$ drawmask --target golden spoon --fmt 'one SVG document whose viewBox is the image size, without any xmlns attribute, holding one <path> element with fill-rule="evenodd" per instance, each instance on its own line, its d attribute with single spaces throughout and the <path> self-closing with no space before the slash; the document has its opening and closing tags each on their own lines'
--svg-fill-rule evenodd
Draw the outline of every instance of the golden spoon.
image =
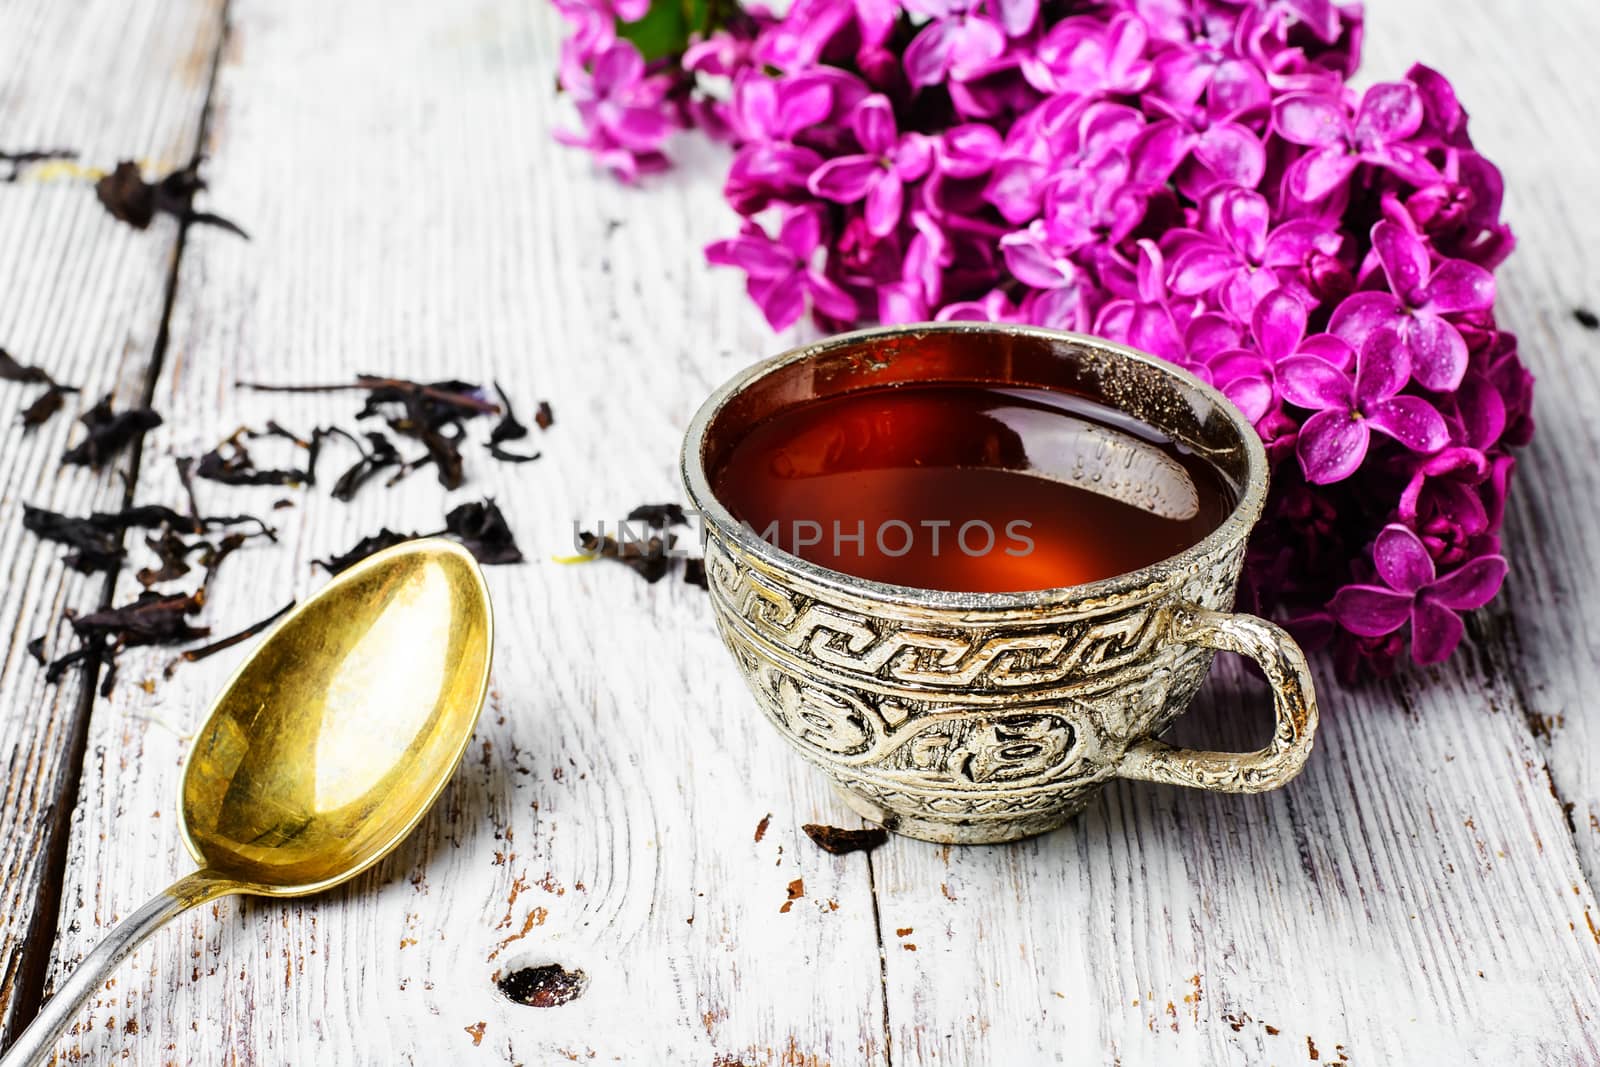
<svg viewBox="0 0 1600 1067">
<path fill-rule="evenodd" d="M 319 892 L 349 879 L 384 857 L 407 836 L 442 791 L 468 746 L 487 689 L 492 647 L 492 611 L 481 572 L 472 556 L 454 543 L 433 539 L 409 542 L 371 556 L 347 570 L 280 622 L 230 681 L 195 737 L 182 783 L 181 814 L 185 843 L 200 865 L 124 920 L 86 957 L 0 1061 L 0 1067 L 44 1062 L 79 1008 L 123 958 L 163 924 L 193 906 L 234 893 L 292 897 Z"/>
</svg>

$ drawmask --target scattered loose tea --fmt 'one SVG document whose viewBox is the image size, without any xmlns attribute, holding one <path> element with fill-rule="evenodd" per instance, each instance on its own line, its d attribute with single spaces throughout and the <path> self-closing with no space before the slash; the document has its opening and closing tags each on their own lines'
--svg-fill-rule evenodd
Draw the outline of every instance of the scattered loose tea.
<svg viewBox="0 0 1600 1067">
<path fill-rule="evenodd" d="M 385 527 L 375 534 L 364 537 L 347 552 L 334 555 L 325 560 L 315 560 L 314 564 L 321 566 L 332 575 L 337 575 L 355 564 L 380 551 L 422 536 L 416 533 L 404 534 L 396 532 Z"/>
<path fill-rule="evenodd" d="M 1600 315 L 1585 307 L 1575 307 L 1572 312 L 1576 321 L 1587 330 L 1593 331 L 1600 330 Z"/>
<path fill-rule="evenodd" d="M 45 645 L 46 639 L 43 634 L 28 641 L 25 646 L 27 652 L 39 665 L 44 666 L 48 661 L 45 652 Z"/>
<path fill-rule="evenodd" d="M 263 469 L 257 466 L 245 442 L 247 438 L 261 436 L 287 436 L 298 444 L 305 444 L 272 423 L 266 432 L 257 433 L 245 428 L 241 428 L 200 457 L 194 470 L 195 476 L 227 485 L 252 485 L 295 486 L 308 483 L 310 476 L 308 471 L 297 469 Z"/>
<path fill-rule="evenodd" d="M 185 167 L 170 173 L 153 183 L 144 181 L 137 162 L 123 161 L 96 184 L 96 194 L 101 203 L 112 216 L 138 229 L 146 229 L 158 213 L 170 214 L 181 222 L 215 226 L 248 240 L 248 234 L 236 224 L 218 215 L 195 210 L 193 202 L 196 194 L 207 187 L 198 174 L 200 161 L 196 160 Z"/>
<path fill-rule="evenodd" d="M 197 662 L 228 649 L 253 637 L 262 632 L 295 607 L 296 602 L 291 601 L 271 615 L 229 636 L 206 645 L 184 651 L 166 666 L 163 676 L 171 678 L 179 664 Z"/>
<path fill-rule="evenodd" d="M 27 166 L 36 163 L 58 161 L 71 161 L 77 159 L 77 152 L 69 149 L 36 149 L 16 151 L 0 151 L 0 163 L 6 164 L 9 168 L 5 174 L 0 176 L 0 180 L 9 183 L 17 181 L 23 169 Z"/>
<path fill-rule="evenodd" d="M 364 391 L 366 395 L 356 419 L 382 418 L 390 433 L 420 443 L 424 451 L 417 459 L 406 460 L 382 431 L 367 431 L 365 447 L 352 435 L 332 427 L 317 431 L 310 443 L 310 466 L 314 472 L 316 447 L 321 437 L 340 436 L 355 443 L 364 456 L 337 485 L 335 495 L 346 500 L 379 469 L 394 468 L 389 485 L 423 465 L 435 465 L 440 483 L 450 489 L 458 488 L 465 482 L 465 465 L 460 446 L 466 441 L 467 425 L 481 416 L 499 416 L 485 444 L 496 460 L 520 464 L 540 458 L 539 453 L 525 454 L 504 449 L 505 442 L 526 438 L 530 431 L 516 416 L 506 392 L 495 384 L 501 403 L 491 400 L 483 387 L 459 380 L 424 382 L 362 373 L 351 383 L 284 385 L 242 382 L 241 387 L 259 391 L 295 394 Z M 536 422 L 543 428 L 554 422 L 547 403 L 541 402 Z"/>
<path fill-rule="evenodd" d="M 479 562 L 487 565 L 518 563 L 524 559 L 504 516 L 492 498 L 479 502 L 463 504 L 450 511 L 446 517 L 446 532 L 460 540 Z"/>
<path fill-rule="evenodd" d="M 508 452 L 502 446 L 504 442 L 523 439 L 529 435 L 528 428 L 517 419 L 512 403 L 502 387 L 497 381 L 494 388 L 499 397 L 503 412 L 501 419 L 491 432 L 488 443 L 488 450 L 499 460 L 516 463 L 528 462 L 540 458 L 540 453 L 525 454 Z M 542 404 L 540 409 L 547 409 L 548 405 Z"/>
<path fill-rule="evenodd" d="M 560 1006 L 578 998 L 586 991 L 590 980 L 582 969 L 568 969 L 558 964 L 553 963 L 519 969 L 495 980 L 500 992 L 509 999 L 523 1005 L 545 1008 Z"/>
<path fill-rule="evenodd" d="M 642 521 L 654 529 L 664 529 L 675 526 L 688 526 L 688 519 L 681 505 L 674 503 L 640 505 L 631 510 L 626 518 L 630 521 Z"/>
<path fill-rule="evenodd" d="M 4 349 L 0 347 L 0 380 L 26 384 L 40 384 L 46 387 L 45 391 L 22 411 L 21 420 L 25 428 L 31 429 L 44 423 L 62 408 L 67 394 L 77 392 L 79 388 L 60 383 L 40 367 L 23 365 Z"/>
<path fill-rule="evenodd" d="M 674 527 L 689 526 L 688 516 L 680 504 L 673 503 L 639 505 L 631 510 L 615 535 L 606 533 L 601 536 L 589 531 L 578 533 L 578 545 L 588 557 L 618 561 L 633 570 L 652 585 L 671 572 L 675 561 L 682 559 L 681 574 L 684 582 L 707 589 L 703 560 L 685 557 L 674 551 L 679 538 L 669 531 Z M 642 539 L 633 535 L 633 530 L 627 528 L 627 523 L 642 523 L 646 529 L 655 532 Z"/>
<path fill-rule="evenodd" d="M 154 529 L 165 527 L 172 531 L 179 529 L 221 529 L 255 525 L 254 535 L 275 539 L 275 531 L 254 516 L 227 516 L 187 517 L 164 505 L 139 505 L 116 512 L 96 512 L 86 516 L 71 516 L 24 504 L 23 527 L 44 539 L 67 545 L 72 550 L 64 558 L 65 564 L 82 573 L 109 572 L 119 569 L 123 558 L 121 543 L 123 532 L 135 528 Z"/>
<path fill-rule="evenodd" d="M 860 851 L 869 852 L 884 844 L 888 837 L 887 831 L 880 827 L 870 827 L 853 830 L 818 824 L 805 824 L 801 828 L 815 844 L 830 854 L 842 855 Z"/>
<path fill-rule="evenodd" d="M 552 406 L 546 401 L 540 401 L 536 410 L 535 423 L 542 430 L 548 430 L 554 423 Z"/>
<path fill-rule="evenodd" d="M 161 416 L 149 408 L 133 408 L 118 412 L 114 411 L 109 394 L 78 419 L 88 431 L 86 438 L 63 455 L 62 460 L 67 464 L 100 468 L 137 437 L 162 423 Z"/>
</svg>

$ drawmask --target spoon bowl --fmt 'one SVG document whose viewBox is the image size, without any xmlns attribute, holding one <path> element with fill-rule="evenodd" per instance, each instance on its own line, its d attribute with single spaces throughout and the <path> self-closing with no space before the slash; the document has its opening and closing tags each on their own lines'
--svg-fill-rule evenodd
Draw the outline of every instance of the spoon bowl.
<svg viewBox="0 0 1600 1067">
<path fill-rule="evenodd" d="M 279 622 L 229 681 L 194 738 L 182 785 L 181 814 L 185 843 L 201 866 L 124 919 L 84 960 L 0 1061 L 0 1067 L 43 1062 L 81 1004 L 119 962 L 157 928 L 191 906 L 231 893 L 287 897 L 316 893 L 350 879 L 387 855 L 414 829 L 450 780 L 470 740 L 487 691 L 493 644 L 492 609 L 482 574 L 470 553 L 448 540 L 424 539 L 401 544 L 356 563 Z"/>
</svg>

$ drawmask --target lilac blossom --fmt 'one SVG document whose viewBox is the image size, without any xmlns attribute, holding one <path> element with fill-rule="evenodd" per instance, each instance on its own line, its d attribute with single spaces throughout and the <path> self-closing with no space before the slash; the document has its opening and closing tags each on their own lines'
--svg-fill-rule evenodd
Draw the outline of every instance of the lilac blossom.
<svg viewBox="0 0 1600 1067">
<path fill-rule="evenodd" d="M 1292 356 L 1277 366 L 1284 398 L 1291 403 L 1317 412 L 1306 421 L 1299 436 L 1298 454 L 1308 482 L 1326 484 L 1350 477 L 1365 459 L 1373 430 L 1386 434 L 1415 452 L 1436 453 L 1449 439 L 1442 415 L 1424 398 L 1400 394 L 1412 373 L 1408 352 L 1396 331 L 1385 329 L 1372 333 L 1357 354 L 1353 379 L 1338 367 L 1314 356 Z"/>
<path fill-rule="evenodd" d="M 1287 176 L 1289 190 L 1300 200 L 1319 200 L 1346 183 L 1361 162 L 1392 169 L 1409 178 L 1426 177 L 1434 173 L 1421 146 L 1407 142 L 1420 129 L 1424 116 L 1422 101 L 1414 85 L 1407 83 L 1381 83 L 1368 89 L 1353 120 L 1344 101 L 1330 96 L 1305 93 L 1288 95 L 1274 102 L 1273 126 L 1284 139 L 1313 149 L 1294 163 Z"/>
<path fill-rule="evenodd" d="M 900 135 L 892 107 L 886 97 L 875 95 L 860 101 L 852 115 L 851 127 L 862 150 L 862 154 L 837 156 L 814 171 L 807 182 L 812 194 L 844 205 L 864 201 L 864 215 L 870 233 L 881 238 L 894 231 L 901 219 L 905 183 L 923 178 L 932 163 L 933 148 L 929 139 L 917 133 Z"/>
<path fill-rule="evenodd" d="M 707 247 L 708 261 L 743 269 L 748 294 L 774 328 L 790 328 L 808 313 L 822 331 L 876 322 L 992 320 L 1096 332 L 1175 362 L 1213 385 L 1255 425 L 1273 469 L 1272 488 L 1246 556 L 1241 601 L 1332 647 L 1341 672 L 1385 673 L 1407 649 L 1431 662 L 1459 641 L 1459 612 L 1489 599 L 1504 571 L 1499 539 L 1518 450 L 1532 439 L 1532 377 L 1493 313 L 1493 272 L 1512 250 L 1501 172 L 1472 146 L 1467 115 L 1445 76 L 1419 64 L 1398 81 L 1352 89 L 1364 27 L 1359 6 L 1339 0 L 1111 0 L 1098 4 L 1041 5 L 1038 0 L 792 0 L 779 15 L 752 0 L 661 11 L 678 0 L 553 0 L 569 25 L 556 72 L 579 122 L 561 135 L 627 182 L 667 165 L 663 149 L 674 128 L 689 127 L 732 145 L 723 195 L 741 219 L 734 234 Z"/>
<path fill-rule="evenodd" d="M 705 252 L 709 263 L 739 267 L 747 273 L 749 292 L 775 330 L 783 330 L 796 323 L 804 312 L 808 296 L 818 310 L 837 319 L 852 319 L 858 311 L 853 300 L 812 262 L 823 245 L 821 213 L 807 206 L 792 209 L 783 217 L 776 240 L 757 224 L 748 222 L 740 236 L 712 243 Z"/>
<path fill-rule="evenodd" d="M 1487 310 L 1493 305 L 1494 287 L 1493 277 L 1482 268 L 1462 260 L 1446 260 L 1434 265 L 1426 248 L 1417 236 L 1401 225 L 1384 219 L 1374 225 L 1371 236 L 1373 249 L 1389 289 L 1358 292 L 1344 300 L 1333 313 L 1329 330 L 1357 344 L 1377 330 L 1396 330 L 1408 354 L 1417 382 L 1434 391 L 1453 391 L 1460 383 L 1467 367 L 1468 348 L 1456 326 L 1444 316 L 1454 313 Z"/>
<path fill-rule="evenodd" d="M 1440 577 L 1433 559 L 1417 534 L 1402 524 L 1390 524 L 1380 532 L 1373 547 L 1372 559 L 1383 585 L 1355 584 L 1342 588 L 1331 601 L 1331 611 L 1340 624 L 1353 633 L 1368 638 L 1389 634 L 1410 622 L 1413 656 L 1419 664 L 1443 662 L 1464 636 L 1464 625 L 1458 613 L 1483 607 L 1498 591 L 1508 570 L 1505 558 L 1497 554 L 1481 556 Z"/>
</svg>

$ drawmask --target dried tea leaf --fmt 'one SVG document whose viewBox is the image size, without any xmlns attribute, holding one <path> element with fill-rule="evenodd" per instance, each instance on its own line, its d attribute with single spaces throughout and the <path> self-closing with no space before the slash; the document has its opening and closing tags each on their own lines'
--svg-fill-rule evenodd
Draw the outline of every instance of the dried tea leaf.
<svg viewBox="0 0 1600 1067">
<path fill-rule="evenodd" d="M 123 557 L 122 534 L 129 529 L 223 529 L 234 526 L 253 525 L 258 528 L 252 535 L 275 539 L 275 530 L 253 516 L 227 516 L 187 517 L 164 505 L 140 505 L 117 512 L 98 512 L 85 516 L 71 516 L 24 504 L 23 527 L 43 539 L 66 545 L 73 550 L 63 557 L 68 566 L 83 573 L 112 572 L 120 568 Z"/>
<path fill-rule="evenodd" d="M 62 409 L 67 393 L 75 390 L 52 385 L 21 413 L 21 420 L 24 427 L 30 430 L 45 423 Z"/>
<path fill-rule="evenodd" d="M 702 589 L 708 589 L 708 582 L 704 560 L 697 558 L 689 558 L 684 561 L 683 580 L 688 584 L 696 586 Z"/>
<path fill-rule="evenodd" d="M 264 434 L 256 434 L 246 428 L 241 428 L 200 457 L 194 471 L 198 477 L 223 484 L 239 486 L 297 486 L 309 482 L 308 472 L 296 469 L 263 469 L 258 467 L 243 439 L 248 436 L 287 436 L 298 444 L 306 445 L 285 431 L 280 434 L 274 433 L 271 428 Z"/>
<path fill-rule="evenodd" d="M 101 203 L 112 216 L 141 230 L 147 228 L 158 213 L 170 214 L 181 222 L 216 226 L 248 240 L 248 234 L 233 222 L 213 214 L 195 210 L 193 203 L 196 194 L 207 187 L 198 174 L 200 160 L 150 183 L 144 180 L 136 162 L 124 161 L 96 184 L 96 194 Z"/>
<path fill-rule="evenodd" d="M 547 430 L 554 424 L 553 411 L 548 401 L 541 401 L 536 409 L 535 420 L 536 425 L 542 430 Z"/>
<path fill-rule="evenodd" d="M 540 458 L 540 453 L 524 454 L 507 451 L 502 446 L 505 441 L 525 439 L 529 433 L 528 428 L 517 419 L 511 401 L 497 381 L 494 387 L 500 399 L 503 412 L 501 419 L 491 432 L 488 443 L 488 449 L 495 458 L 505 462 L 520 463 L 533 461 Z"/>
<path fill-rule="evenodd" d="M 446 532 L 460 540 L 479 562 L 487 565 L 519 563 L 524 559 L 504 516 L 492 498 L 479 502 L 463 504 L 450 511 L 446 517 Z"/>
<path fill-rule="evenodd" d="M 328 560 L 315 560 L 314 563 L 323 567 L 332 575 L 338 574 L 375 553 L 421 536 L 415 533 L 403 534 L 384 528 L 376 534 L 364 537 L 345 553 L 333 555 Z"/>
<path fill-rule="evenodd" d="M 45 392 L 23 410 L 21 420 L 25 428 L 31 429 L 42 424 L 63 408 L 65 396 L 78 391 L 77 387 L 61 384 L 40 367 L 23 365 L 4 349 L 0 347 L 0 380 L 25 384 L 42 384 L 46 386 Z"/>
<path fill-rule="evenodd" d="M 361 458 L 341 475 L 334 485 L 331 493 L 335 498 L 345 502 L 351 501 L 359 490 L 374 474 L 383 469 L 397 467 L 404 468 L 404 462 L 400 454 L 386 435 L 379 431 L 368 431 L 365 435 L 368 447 L 363 447 L 359 438 L 340 430 L 334 432 L 355 444 Z"/>
<path fill-rule="evenodd" d="M 880 827 L 870 827 L 853 830 L 818 824 L 805 824 L 801 828 L 815 844 L 830 854 L 841 855 L 859 851 L 870 851 L 884 844 L 888 838 L 888 832 Z"/>
<path fill-rule="evenodd" d="M 171 678 L 178 666 L 182 663 L 198 662 L 226 650 L 251 638 L 262 632 L 295 607 L 295 601 L 291 601 L 271 615 L 233 634 L 206 645 L 184 651 L 167 665 L 163 673 L 165 678 Z"/>
<path fill-rule="evenodd" d="M 0 162 L 9 165 L 9 171 L 0 180 L 8 183 L 17 181 L 23 169 L 30 164 L 57 161 L 71 161 L 77 159 L 78 154 L 75 150 L 65 149 L 34 149 L 17 151 L 0 151 Z"/>
<path fill-rule="evenodd" d="M 161 416 L 149 408 L 133 408 L 120 412 L 113 411 L 112 396 L 108 395 L 78 419 L 88 431 L 88 437 L 62 455 L 65 464 L 95 467 L 101 467 L 137 437 L 162 423 Z"/>
<path fill-rule="evenodd" d="M 0 381 L 7 381 L 17 383 L 55 385 L 54 380 L 47 372 L 37 366 L 26 366 L 17 361 L 9 352 L 0 347 Z"/>
<path fill-rule="evenodd" d="M 688 519 L 681 505 L 674 503 L 640 505 L 631 510 L 627 517 L 628 521 L 641 521 L 646 523 L 650 528 L 660 530 L 675 526 L 688 526 Z"/>
<path fill-rule="evenodd" d="M 195 626 L 188 621 L 204 606 L 204 593 L 202 589 L 193 593 L 160 594 L 146 591 L 131 603 L 74 617 L 69 622 L 79 638 L 90 639 L 97 637 L 114 640 L 118 647 L 180 643 L 210 635 L 209 628 Z"/>
<path fill-rule="evenodd" d="M 642 544 L 634 538 L 620 544 L 610 533 L 601 538 L 586 530 L 579 534 L 579 545 L 590 555 L 619 562 L 628 567 L 650 584 L 654 584 L 666 575 L 670 568 L 671 559 L 666 553 L 672 542 L 655 535 Z"/>
</svg>

